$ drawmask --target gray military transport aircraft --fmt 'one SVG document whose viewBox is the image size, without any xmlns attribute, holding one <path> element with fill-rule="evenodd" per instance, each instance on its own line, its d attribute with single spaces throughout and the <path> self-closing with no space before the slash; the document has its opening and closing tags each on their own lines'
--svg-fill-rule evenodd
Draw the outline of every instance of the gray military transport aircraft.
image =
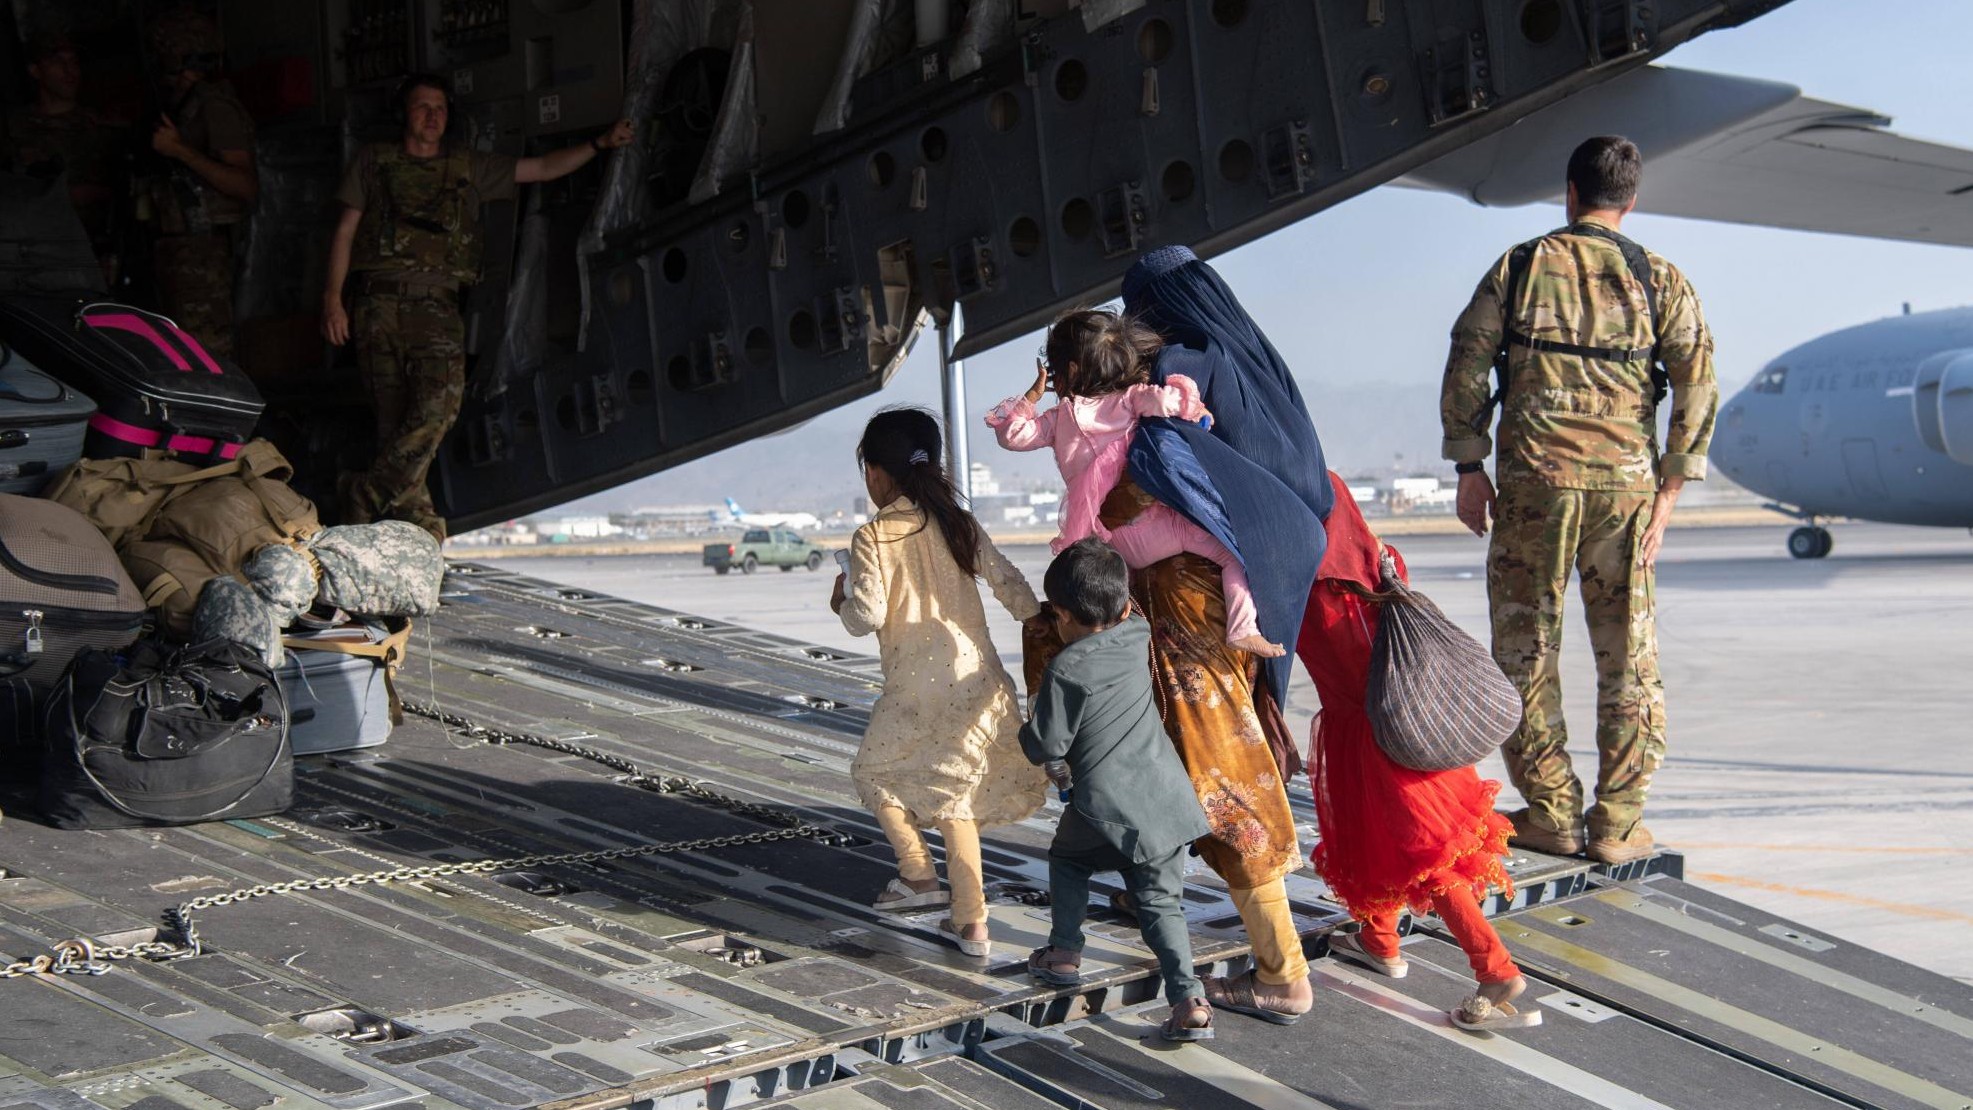
<svg viewBox="0 0 1973 1110">
<path fill-rule="evenodd" d="M 935 914 L 892 916 L 869 909 L 894 864 L 847 774 L 880 678 L 875 659 L 459 562 L 399 681 L 410 717 L 385 746 L 299 760 L 291 812 L 177 828 L 84 833 L 48 829 L 10 792 L 0 856 L 0 1110 L 661 1110 L 709 1108 L 1382 1107 L 1961 1107 L 1973 1102 L 1973 988 L 1686 883 L 1676 851 L 1617 868 L 1517 852 L 1514 893 L 1490 901 L 1549 1021 L 1509 1037 L 1462 1034 L 1443 1015 L 1466 990 L 1464 960 L 1432 918 L 1412 922 L 1410 977 L 1392 981 L 1318 959 L 1316 1010 L 1292 1029 L 1221 1015 L 1217 1041 L 1163 1052 L 1144 1042 L 1158 979 L 1133 927 L 1099 904 L 1077 989 L 1033 985 L 1021 957 L 1046 934 L 1047 816 L 991 833 L 984 849 L 996 955 L 968 960 L 938 938 Z M 1764 14 L 1776 0 L 841 0 L 222 0 L 230 63 L 258 116 L 263 196 L 247 236 L 241 354 L 274 403 L 266 428 L 317 482 L 368 448 L 352 379 L 310 340 L 329 190 L 350 141 L 388 134 L 391 80 L 409 68 L 450 75 L 463 139 L 520 154 L 580 141 L 622 113 L 649 124 L 644 144 L 489 213 L 489 265 L 471 301 L 476 394 L 436 473 L 437 496 L 460 528 L 509 517 L 773 431 L 880 388 L 928 319 L 957 356 L 1027 332 L 1065 303 L 1105 297 L 1138 251 L 1168 242 L 1217 253 L 1403 175 L 1493 204 L 1539 199 L 1577 137 L 1620 128 L 1645 139 L 1654 197 L 1707 209 L 1763 165 L 1809 191 L 1819 164 L 1852 183 L 1894 178 L 1879 121 L 1774 86 L 1648 66 L 1690 37 Z M 0 18 L 63 15 L 98 73 L 122 70 L 98 54 L 135 42 L 137 4 L 15 0 Z M 1248 950 L 1224 888 L 1201 874 L 1185 890 L 1195 955 L 1211 971 L 1239 970 Z M 1956 200 L 1973 174 L 1914 184 L 1942 217 L 1846 231 L 1964 241 Z M 1308 871 L 1289 876 L 1291 903 L 1312 957 L 1347 918 Z M 1665 188 L 1682 159 L 1697 193 Z M 1295 783 L 1298 819 L 1313 822 L 1306 784 Z"/>
<path fill-rule="evenodd" d="M 1807 522 L 1788 536 L 1788 552 L 1798 559 L 1828 556 L 1834 542 L 1819 518 L 1838 516 L 1903 524 L 1973 528 L 1973 309 L 1960 308 L 1897 316 L 1837 331 L 1793 348 L 1762 369 L 1724 408 L 1710 456 L 1728 477 L 1786 507 Z"/>
</svg>

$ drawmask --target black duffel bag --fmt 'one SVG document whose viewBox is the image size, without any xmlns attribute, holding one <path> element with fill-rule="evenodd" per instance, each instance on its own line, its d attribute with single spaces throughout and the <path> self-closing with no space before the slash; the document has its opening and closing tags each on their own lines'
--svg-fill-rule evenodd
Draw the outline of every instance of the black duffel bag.
<svg viewBox="0 0 1973 1110">
<path fill-rule="evenodd" d="M 1383 604 L 1371 662 L 1366 708 L 1377 745 L 1396 764 L 1419 771 L 1443 771 L 1474 765 L 1501 746 L 1519 726 L 1523 717 L 1522 697 L 1486 649 L 1443 614 L 1436 605 L 1402 581 L 1388 552 L 1381 559 L 1384 591 L 1372 599 Z"/>
<path fill-rule="evenodd" d="M 41 809 L 53 824 L 70 830 L 182 824 L 281 813 L 293 802 L 293 765 L 285 700 L 277 679 L 252 650 L 221 641 L 176 650 L 142 640 L 121 654 L 92 649 L 80 653 L 48 700 L 40 793 Z"/>
</svg>

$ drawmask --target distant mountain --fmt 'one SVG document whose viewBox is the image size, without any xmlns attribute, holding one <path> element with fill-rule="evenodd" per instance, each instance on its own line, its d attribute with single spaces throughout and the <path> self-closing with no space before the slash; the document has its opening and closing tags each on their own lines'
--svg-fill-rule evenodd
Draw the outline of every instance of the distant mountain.
<svg viewBox="0 0 1973 1110">
<path fill-rule="evenodd" d="M 938 410 L 937 371 L 914 358 L 887 390 L 875 398 L 826 413 L 791 431 L 767 437 L 564 506 L 568 511 L 609 512 L 650 505 L 713 502 L 730 496 L 757 511 L 846 509 L 865 493 L 853 452 L 864 423 L 877 409 L 894 404 L 920 404 Z M 1352 476 L 1440 470 L 1436 381 L 1331 383 L 1301 382 L 1330 466 Z M 970 438 L 974 461 L 987 463 L 1006 489 L 1056 478 L 1048 452 L 1017 454 L 1001 450 L 984 427 L 975 423 Z M 1007 374 L 977 374 L 973 380 L 974 408 L 984 412 L 1006 387 Z M 1002 360 L 990 355 L 974 361 L 985 367 Z"/>
</svg>

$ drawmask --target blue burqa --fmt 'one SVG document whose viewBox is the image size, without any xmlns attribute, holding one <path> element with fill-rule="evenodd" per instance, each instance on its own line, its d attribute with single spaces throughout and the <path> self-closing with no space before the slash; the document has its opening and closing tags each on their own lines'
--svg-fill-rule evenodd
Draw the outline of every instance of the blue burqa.
<svg viewBox="0 0 1973 1110">
<path fill-rule="evenodd" d="M 1242 560 L 1254 599 L 1262 635 L 1289 648 L 1289 655 L 1264 661 L 1265 677 L 1278 705 L 1285 707 L 1291 660 L 1309 596 L 1326 547 L 1324 526 L 1334 495 L 1315 428 L 1288 367 L 1218 274 L 1185 247 L 1166 247 L 1147 253 L 1124 276 L 1124 309 L 1167 339 L 1153 370 L 1157 381 L 1179 372 L 1196 380 L 1213 417 L 1212 428 L 1157 418 L 1142 420 L 1129 452 L 1129 473 L 1142 489 L 1205 528 Z"/>
</svg>

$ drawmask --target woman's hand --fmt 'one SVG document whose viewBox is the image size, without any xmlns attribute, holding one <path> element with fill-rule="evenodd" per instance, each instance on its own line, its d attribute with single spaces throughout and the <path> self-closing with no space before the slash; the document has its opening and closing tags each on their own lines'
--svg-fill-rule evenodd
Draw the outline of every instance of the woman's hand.
<svg viewBox="0 0 1973 1110">
<path fill-rule="evenodd" d="M 830 602 L 832 612 L 839 614 L 846 599 L 846 576 L 840 572 L 834 580 Z"/>
<path fill-rule="evenodd" d="M 1054 632 L 1053 608 L 1051 603 L 1043 602 L 1035 615 L 1023 621 L 1024 633 L 1034 636 L 1045 636 Z"/>
<path fill-rule="evenodd" d="M 1048 370 L 1044 360 L 1038 357 L 1036 361 L 1037 377 L 1033 385 L 1027 390 L 1025 395 L 1030 404 L 1038 404 L 1045 394 L 1048 387 Z"/>
</svg>

